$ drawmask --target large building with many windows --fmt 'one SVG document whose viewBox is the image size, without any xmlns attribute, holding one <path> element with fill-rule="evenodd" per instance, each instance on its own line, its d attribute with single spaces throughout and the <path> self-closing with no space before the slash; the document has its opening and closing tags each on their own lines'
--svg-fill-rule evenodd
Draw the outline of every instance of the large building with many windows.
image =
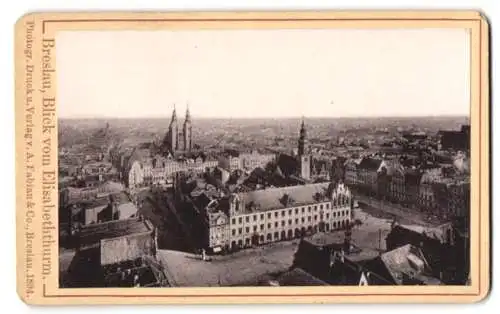
<svg viewBox="0 0 500 314">
<path fill-rule="evenodd" d="M 268 163 L 274 161 L 276 157 L 275 154 L 268 153 L 262 154 L 257 151 L 253 151 L 249 153 L 244 153 L 240 154 L 240 166 L 242 170 L 250 172 L 257 168 L 265 168 Z"/>
<path fill-rule="evenodd" d="M 320 231 L 331 231 L 344 228 L 348 225 L 351 219 L 352 197 L 350 191 L 344 184 L 324 183 L 318 183 L 279 188 L 274 188 L 234 194 L 209 201 L 205 211 L 208 217 L 209 238 L 207 243 L 208 247 L 216 251 L 222 248 L 240 248 L 296 238 Z"/>
<path fill-rule="evenodd" d="M 216 160 L 204 159 L 200 157 L 193 159 L 181 159 L 177 160 L 169 159 L 161 156 L 157 156 L 152 158 L 145 158 L 142 160 L 135 160 L 132 164 L 128 173 L 128 177 L 126 181 L 127 187 L 131 189 L 147 186 L 156 185 L 165 185 L 172 181 L 175 173 L 182 172 L 191 172 L 200 173 L 204 171 L 208 168 L 213 169 L 220 163 Z"/>
</svg>

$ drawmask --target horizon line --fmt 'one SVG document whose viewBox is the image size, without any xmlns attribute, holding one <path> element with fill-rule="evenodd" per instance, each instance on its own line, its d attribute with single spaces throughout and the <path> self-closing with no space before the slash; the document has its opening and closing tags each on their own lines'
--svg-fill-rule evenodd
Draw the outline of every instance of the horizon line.
<svg viewBox="0 0 500 314">
<path fill-rule="evenodd" d="M 370 116 L 366 115 L 350 116 L 306 116 L 302 115 L 294 116 L 277 116 L 235 117 L 213 116 L 201 116 L 191 115 L 191 119 L 232 119 L 239 120 L 262 119 L 303 119 L 301 118 L 310 119 L 330 119 L 373 118 L 418 118 L 441 117 L 461 117 L 470 118 L 470 114 L 460 114 L 442 114 L 438 115 L 434 114 L 420 115 L 390 115 Z M 166 115 L 164 116 L 138 116 L 134 117 L 120 116 L 62 116 L 58 117 L 58 120 L 63 120 L 94 119 L 98 120 L 109 119 L 170 119 L 171 115 Z"/>
</svg>

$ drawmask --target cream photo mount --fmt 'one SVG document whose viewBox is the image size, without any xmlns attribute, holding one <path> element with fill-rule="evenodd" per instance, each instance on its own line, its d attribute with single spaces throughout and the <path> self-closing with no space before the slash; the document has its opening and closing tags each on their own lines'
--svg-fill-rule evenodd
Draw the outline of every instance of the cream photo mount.
<svg viewBox="0 0 500 314">
<path fill-rule="evenodd" d="M 478 11 L 318 11 L 314 12 L 195 12 L 137 13 L 127 12 L 105 13 L 31 13 L 20 18 L 15 27 L 16 195 L 17 289 L 20 299 L 29 304 L 147 304 L 272 303 L 468 303 L 481 301 L 488 295 L 490 287 L 490 153 L 489 54 L 489 28 L 486 18 Z M 173 288 L 59 288 L 58 253 L 58 144 L 56 67 L 57 33 L 62 31 L 179 30 L 241 29 L 347 29 L 377 29 L 406 28 L 414 29 L 429 28 L 461 28 L 470 31 L 470 87 L 471 169 L 470 286 L 338 286 L 316 287 L 245 287 Z"/>
</svg>

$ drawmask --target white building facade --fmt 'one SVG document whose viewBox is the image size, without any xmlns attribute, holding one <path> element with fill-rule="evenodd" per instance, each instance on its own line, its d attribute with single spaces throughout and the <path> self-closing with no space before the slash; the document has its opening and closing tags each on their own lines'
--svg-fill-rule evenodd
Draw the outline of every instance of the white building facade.
<svg viewBox="0 0 500 314">
<path fill-rule="evenodd" d="M 325 183 L 276 188 L 243 193 L 231 194 L 229 201 L 229 214 L 226 228 L 220 224 L 213 225 L 221 232 L 210 232 L 210 243 L 224 243 L 231 248 L 239 248 L 264 244 L 284 240 L 288 240 L 321 231 L 327 232 L 346 228 L 352 221 L 352 196 L 348 188 L 343 184 L 336 185 Z"/>
</svg>

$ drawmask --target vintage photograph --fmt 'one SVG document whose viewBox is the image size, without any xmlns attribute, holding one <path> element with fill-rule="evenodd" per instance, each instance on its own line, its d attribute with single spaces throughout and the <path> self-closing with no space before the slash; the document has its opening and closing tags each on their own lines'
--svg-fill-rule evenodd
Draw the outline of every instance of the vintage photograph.
<svg viewBox="0 0 500 314">
<path fill-rule="evenodd" d="M 55 37 L 58 146 L 58 264 L 60 288 L 319 286 L 335 286 L 470 285 L 471 149 L 471 32 L 466 28 L 387 28 L 140 30 L 59 31 Z"/>
</svg>

